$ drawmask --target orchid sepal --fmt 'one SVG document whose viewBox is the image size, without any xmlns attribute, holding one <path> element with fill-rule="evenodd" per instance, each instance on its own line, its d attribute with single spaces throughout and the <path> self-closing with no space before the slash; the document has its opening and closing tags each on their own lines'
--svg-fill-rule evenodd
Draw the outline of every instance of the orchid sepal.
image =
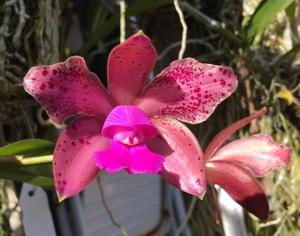
<svg viewBox="0 0 300 236">
<path fill-rule="evenodd" d="M 273 169 L 283 168 L 287 167 L 290 162 L 291 156 L 291 151 L 289 148 L 274 141 L 270 136 L 257 134 L 230 142 L 219 149 L 210 160 L 212 161 L 217 160 L 231 162 L 229 163 L 245 166 L 243 167 L 248 168 L 258 177 L 263 177 L 270 173 Z"/>
<path fill-rule="evenodd" d="M 238 130 L 250 123 L 253 120 L 263 116 L 267 111 L 267 110 L 264 106 L 263 108 L 247 117 L 244 118 L 235 122 L 229 126 L 218 133 L 209 144 L 204 153 L 205 160 L 209 160 L 214 154 L 230 136 Z"/>
<path fill-rule="evenodd" d="M 270 136 L 264 135 L 253 135 L 249 137 L 230 142 L 221 147 L 228 138 L 235 132 L 252 121 L 252 120 L 261 116 L 266 112 L 265 107 L 257 112 L 249 116 L 234 123 L 217 134 L 208 146 L 205 152 L 207 176 L 209 183 L 213 184 L 217 184 L 227 192 L 231 197 L 248 211 L 252 213 L 262 220 L 267 220 L 269 215 L 268 202 L 262 188 L 254 177 L 264 177 L 274 169 L 287 167 L 291 158 L 291 152 L 289 148 L 274 141 Z M 261 202 L 255 205 L 256 200 Z"/>
<path fill-rule="evenodd" d="M 262 220 L 266 221 L 269 217 L 269 207 L 267 199 L 265 194 L 259 183 L 257 181 L 253 173 L 249 170 L 238 165 L 235 165 L 229 162 L 223 161 L 210 161 L 206 166 L 208 180 L 210 183 L 217 184 L 222 188 L 238 203 L 242 206 L 249 212 L 255 215 Z"/>
</svg>

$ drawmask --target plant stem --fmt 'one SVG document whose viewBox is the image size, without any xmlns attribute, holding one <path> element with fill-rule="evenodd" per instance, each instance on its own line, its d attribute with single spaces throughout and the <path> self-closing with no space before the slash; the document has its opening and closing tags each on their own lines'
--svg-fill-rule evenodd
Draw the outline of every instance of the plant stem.
<svg viewBox="0 0 300 236">
<path fill-rule="evenodd" d="M 179 53 L 178 59 L 182 59 L 186 49 L 187 33 L 187 25 L 185 21 L 184 16 L 179 4 L 179 0 L 174 0 L 174 6 L 178 14 L 182 27 L 182 36 L 181 47 Z"/>
<path fill-rule="evenodd" d="M 53 158 L 53 156 L 51 155 L 45 155 L 43 156 L 25 157 L 25 158 L 21 156 L 1 156 L 0 159 L 0 170 L 5 169 L 7 166 L 12 167 L 26 166 L 33 165 L 47 164 L 52 162 Z"/>
<path fill-rule="evenodd" d="M 119 224 L 114 217 L 111 210 L 110 209 L 106 201 L 106 200 L 100 176 L 98 174 L 97 178 L 98 186 L 99 187 L 101 196 L 102 202 L 107 212 L 112 223 L 118 228 L 119 228 L 120 232 L 122 236 L 128 236 L 128 234 L 125 229 L 123 225 Z"/>
<path fill-rule="evenodd" d="M 176 232 L 176 236 L 180 236 L 183 230 L 191 216 L 195 207 L 196 203 L 198 199 L 197 197 L 193 197 L 189 206 L 188 210 L 184 219 Z"/>
<path fill-rule="evenodd" d="M 125 17 L 126 7 L 125 0 L 120 0 L 119 5 L 120 3 L 120 43 L 124 42 L 126 37 L 126 15 Z"/>
<path fill-rule="evenodd" d="M 23 158 L 20 160 L 19 161 L 20 164 L 24 166 L 31 165 L 37 165 L 42 164 L 51 163 L 53 159 L 53 155 L 44 155 L 46 156 L 29 157 Z"/>
</svg>

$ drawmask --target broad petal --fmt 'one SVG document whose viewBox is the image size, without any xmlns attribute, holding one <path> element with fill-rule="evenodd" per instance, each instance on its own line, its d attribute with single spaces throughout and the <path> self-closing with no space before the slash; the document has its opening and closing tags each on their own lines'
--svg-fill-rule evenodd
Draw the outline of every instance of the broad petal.
<svg viewBox="0 0 300 236">
<path fill-rule="evenodd" d="M 146 112 L 149 116 L 160 115 L 165 115 L 173 117 L 182 121 L 194 124 L 205 121 L 213 112 L 218 104 L 228 97 L 237 87 L 237 80 L 231 69 L 227 67 L 217 66 L 209 64 L 203 64 L 191 58 L 186 58 L 188 59 L 178 60 L 173 62 L 157 76 L 155 80 L 147 87 L 143 93 L 134 103 L 136 105 Z"/>
<path fill-rule="evenodd" d="M 252 173 L 248 170 L 236 165 L 223 161 L 209 161 L 206 165 L 206 170 L 208 181 L 213 184 L 217 184 L 227 192 L 232 198 L 249 212 L 253 214 L 262 220 L 267 220 L 269 216 L 269 208 L 267 199 L 262 189 Z"/>
<path fill-rule="evenodd" d="M 270 136 L 262 135 L 254 135 L 247 138 L 240 139 L 229 143 L 217 151 L 217 152 L 210 160 L 214 161 L 216 160 L 225 161 L 229 162 L 233 164 L 239 164 L 247 167 L 251 169 L 255 175 L 261 177 L 266 175 L 272 171 L 273 169 L 286 167 L 290 163 L 291 152 L 289 148 L 274 141 Z"/>
<path fill-rule="evenodd" d="M 23 79 L 24 89 L 37 100 L 47 111 L 51 119 L 55 122 L 60 124 L 68 117 L 75 114 L 82 114 L 100 117 L 105 117 L 112 108 L 107 94 L 103 86 L 95 74 L 91 73 L 86 66 L 84 59 L 78 56 L 74 56 L 69 58 L 64 62 L 51 65 L 44 65 L 31 68 Z"/>
<path fill-rule="evenodd" d="M 100 152 L 96 152 L 94 156 L 95 161 L 98 168 L 102 169 L 110 173 L 114 173 L 120 171 L 121 169 L 128 168 L 130 164 L 129 162 L 130 158 L 129 148 L 125 145 L 118 142 L 112 139 L 111 139 L 110 143 L 110 147 L 106 150 Z"/>
<path fill-rule="evenodd" d="M 202 151 L 196 139 L 190 130 L 184 125 L 175 119 L 164 117 L 159 117 L 151 119 L 161 135 L 147 143 L 150 149 L 159 154 L 165 156 L 161 173 L 162 178 L 166 181 L 185 192 L 201 197 L 205 194 L 206 188 L 205 166 Z"/>
<path fill-rule="evenodd" d="M 95 118 L 89 117 L 82 117 L 73 122 L 64 130 L 62 132 L 59 137 L 55 148 L 54 155 L 53 171 L 54 173 L 55 187 L 60 200 L 73 196 L 85 188 L 94 178 L 99 171 L 93 157 L 95 152 L 104 149 L 108 146 L 108 139 L 101 136 L 101 130 L 103 122 Z"/>
<path fill-rule="evenodd" d="M 135 146 L 130 148 L 130 168 L 127 170 L 131 173 L 136 173 L 134 174 L 143 173 L 154 174 L 160 172 L 162 168 L 162 164 L 164 160 L 164 157 L 153 152 L 149 151 L 146 145 L 138 145 L 140 146 Z"/>
<path fill-rule="evenodd" d="M 149 77 L 149 75 L 156 61 L 157 55 L 156 51 L 152 44 L 150 39 L 142 33 L 140 32 L 132 36 L 122 43 L 114 48 L 111 52 L 108 59 L 108 85 L 109 91 L 118 104 L 130 104 L 135 98 L 139 93 L 144 86 Z"/>
</svg>

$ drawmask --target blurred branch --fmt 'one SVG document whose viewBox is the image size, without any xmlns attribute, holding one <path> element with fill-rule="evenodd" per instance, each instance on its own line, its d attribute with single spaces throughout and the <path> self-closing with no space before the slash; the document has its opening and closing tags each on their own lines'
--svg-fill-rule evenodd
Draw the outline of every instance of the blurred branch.
<svg viewBox="0 0 300 236">
<path fill-rule="evenodd" d="M 221 23 L 215 20 L 198 10 L 187 2 L 183 2 L 179 4 L 182 8 L 184 10 L 194 17 L 196 20 L 210 28 L 215 31 L 219 33 L 226 38 L 235 45 L 239 47 L 240 45 L 241 47 L 241 41 L 235 34 L 223 27 Z"/>
<path fill-rule="evenodd" d="M 215 50 L 212 45 L 205 41 L 208 39 L 211 39 L 216 38 L 211 36 L 210 37 L 199 39 L 188 39 L 186 40 L 186 44 L 199 44 L 205 46 L 211 50 L 211 51 Z M 159 55 L 157 61 L 161 60 L 173 49 L 180 46 L 181 45 L 181 41 L 177 41 L 167 46 Z"/>
</svg>

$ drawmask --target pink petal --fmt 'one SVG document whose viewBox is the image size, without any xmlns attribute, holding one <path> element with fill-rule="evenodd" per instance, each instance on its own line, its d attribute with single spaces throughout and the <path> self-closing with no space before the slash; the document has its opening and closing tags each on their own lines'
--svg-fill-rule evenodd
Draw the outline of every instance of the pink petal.
<svg viewBox="0 0 300 236">
<path fill-rule="evenodd" d="M 142 173 L 140 174 L 145 173 L 152 174 L 160 172 L 162 168 L 163 160 L 164 162 L 164 157 L 153 152 L 149 151 L 146 145 L 138 145 L 140 146 L 135 146 L 130 148 L 130 157 L 131 155 L 130 162 L 130 168 L 127 170 L 131 173 L 136 173 L 134 174 Z"/>
<path fill-rule="evenodd" d="M 163 169 L 161 173 L 162 178 L 166 181 L 185 192 L 201 197 L 205 194 L 206 188 L 205 167 L 202 151 L 196 139 L 190 130 L 186 126 L 172 118 L 162 117 L 152 118 L 152 121 L 162 136 L 152 140 L 147 143 L 150 149 L 155 152 L 165 156 L 165 159 L 163 165 Z"/>
<path fill-rule="evenodd" d="M 94 178 L 99 171 L 93 158 L 95 152 L 101 150 L 102 150 L 108 146 L 108 139 L 101 137 L 101 128 L 103 123 L 99 119 L 88 117 L 82 117 L 73 122 L 65 129 L 64 129 L 60 135 L 55 148 L 54 155 L 53 171 L 54 173 L 55 187 L 60 200 L 73 196 L 85 188 Z"/>
<path fill-rule="evenodd" d="M 253 120 L 263 116 L 266 112 L 267 110 L 265 107 L 254 113 L 249 116 L 235 122 L 229 126 L 218 133 L 209 144 L 204 153 L 205 160 L 209 160 L 214 154 L 218 149 L 220 147 L 221 147 L 228 138 L 237 131 L 248 124 Z"/>
<path fill-rule="evenodd" d="M 110 113 L 106 119 L 103 127 L 102 132 L 103 136 L 112 138 L 118 133 L 129 131 L 133 131 L 143 138 L 156 136 L 157 132 L 156 128 L 152 124 L 150 120 L 144 112 L 135 106 L 129 105 L 121 105 L 114 108 Z"/>
<path fill-rule="evenodd" d="M 94 157 L 96 161 L 96 165 L 100 168 L 110 173 L 114 173 L 122 169 L 126 169 L 129 173 L 140 174 L 149 174 L 158 173 L 162 167 L 162 163 L 164 159 L 162 156 L 152 152 L 148 150 L 145 144 L 133 146 L 128 146 L 118 142 L 112 139 L 110 147 L 106 150 L 96 153 Z"/>
<path fill-rule="evenodd" d="M 213 112 L 218 104 L 228 97 L 237 87 L 237 80 L 231 69 L 227 67 L 217 66 L 209 64 L 203 64 L 191 58 L 186 58 L 188 59 L 178 60 L 173 62 L 157 76 L 155 80 L 147 87 L 143 93 L 134 103 L 136 105 L 146 112 L 149 116 L 160 115 L 165 115 L 173 117 L 182 121 L 195 124 L 205 121 Z"/>
<path fill-rule="evenodd" d="M 78 113 L 100 117 L 105 117 L 112 108 L 104 87 L 98 79 L 96 75 L 90 72 L 86 66 L 84 59 L 78 56 L 69 57 L 65 62 L 54 64 L 49 66 L 47 65 L 37 66 L 30 69 L 23 80 L 25 90 L 35 98 L 41 105 L 45 107 L 51 119 L 57 123 L 61 123 L 70 116 Z"/>
<path fill-rule="evenodd" d="M 269 208 L 267 199 L 262 189 L 257 181 L 251 172 L 246 169 L 244 169 L 237 165 L 231 164 L 227 162 L 223 161 L 209 161 L 206 165 L 207 178 L 210 183 L 217 184 L 227 192 L 232 198 L 249 212 L 253 214 L 262 220 L 267 220 L 269 216 Z"/>
<path fill-rule="evenodd" d="M 261 177 L 266 175 L 276 168 L 282 168 L 287 166 L 290 162 L 291 152 L 289 148 L 274 141 L 270 136 L 262 135 L 254 135 L 247 138 L 240 139 L 229 143 L 217 151 L 216 154 L 209 160 L 213 161 L 217 160 L 229 162 L 233 164 L 239 164 L 245 166 L 249 168 L 253 171 L 255 175 Z"/>
<path fill-rule="evenodd" d="M 122 43 L 114 48 L 111 52 L 108 59 L 108 87 L 111 94 L 118 104 L 130 104 L 135 98 L 144 86 L 149 77 L 149 75 L 156 61 L 157 55 L 156 51 L 151 42 L 149 38 L 140 32 L 132 36 Z"/>
<path fill-rule="evenodd" d="M 125 168 L 129 168 L 130 162 L 130 156 L 129 151 L 127 146 L 118 142 L 114 140 L 111 140 L 110 145 L 110 147 L 106 150 L 100 152 L 96 152 L 94 158 L 98 167 L 99 168 L 104 170 L 110 173 L 114 173 L 120 171 L 120 170 Z"/>
</svg>

